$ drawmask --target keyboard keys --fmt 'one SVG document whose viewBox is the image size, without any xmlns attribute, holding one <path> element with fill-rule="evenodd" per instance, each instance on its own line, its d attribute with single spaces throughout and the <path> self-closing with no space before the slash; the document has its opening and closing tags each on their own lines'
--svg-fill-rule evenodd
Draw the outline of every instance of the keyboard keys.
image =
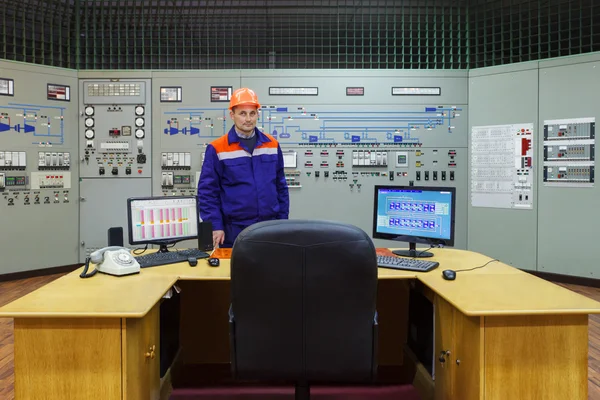
<svg viewBox="0 0 600 400">
<path fill-rule="evenodd" d="M 210 255 L 197 249 L 188 249 L 179 251 L 159 252 L 136 256 L 135 257 L 141 268 L 145 268 L 176 263 L 183 262 L 187 262 L 190 257 L 198 259 L 204 258 L 208 258 Z"/>
<path fill-rule="evenodd" d="M 423 259 L 390 256 L 377 255 L 377 262 L 379 267 L 386 268 L 411 271 L 424 272 L 431 271 L 439 266 L 438 262 L 422 260 Z"/>
</svg>

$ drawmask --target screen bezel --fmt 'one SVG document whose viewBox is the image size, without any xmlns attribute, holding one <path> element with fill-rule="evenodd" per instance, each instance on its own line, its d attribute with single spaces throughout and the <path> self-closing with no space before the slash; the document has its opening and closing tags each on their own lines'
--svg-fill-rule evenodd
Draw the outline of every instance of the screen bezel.
<svg viewBox="0 0 600 400">
<path fill-rule="evenodd" d="M 415 186 L 393 185 L 375 185 L 374 189 L 372 237 L 375 239 L 381 239 L 399 241 L 411 243 L 418 243 L 436 245 L 453 246 L 455 239 L 455 220 L 456 198 L 456 188 L 452 187 L 428 186 Z M 418 190 L 430 192 L 451 192 L 451 216 L 450 239 L 431 238 L 426 236 L 400 235 L 378 232 L 377 229 L 377 208 L 380 189 L 397 190 Z"/>
<path fill-rule="evenodd" d="M 127 220 L 129 240 L 129 244 L 134 245 L 148 244 L 159 245 L 165 245 L 172 244 L 187 240 L 198 239 L 198 233 L 194 236 L 188 236 L 170 240 L 150 240 L 134 241 L 133 237 L 132 216 L 132 202 L 148 200 L 159 200 L 182 199 L 193 199 L 194 201 L 196 212 L 196 226 L 199 222 L 197 199 L 196 196 L 151 196 L 147 197 L 133 197 L 127 199 Z"/>
</svg>

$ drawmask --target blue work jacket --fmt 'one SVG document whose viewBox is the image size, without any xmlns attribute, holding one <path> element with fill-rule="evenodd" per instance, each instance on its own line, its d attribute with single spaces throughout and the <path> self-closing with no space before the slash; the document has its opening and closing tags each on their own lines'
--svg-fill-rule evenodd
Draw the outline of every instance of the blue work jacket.
<svg viewBox="0 0 600 400">
<path fill-rule="evenodd" d="M 198 207 L 202 220 L 211 222 L 214 230 L 224 230 L 224 224 L 235 224 L 248 226 L 261 221 L 279 219 L 287 219 L 289 214 L 289 193 L 284 171 L 282 150 L 273 136 L 261 132 L 256 128 L 257 141 L 252 155 L 236 134 L 234 126 L 228 133 L 210 143 L 207 147 L 198 185 Z"/>
</svg>

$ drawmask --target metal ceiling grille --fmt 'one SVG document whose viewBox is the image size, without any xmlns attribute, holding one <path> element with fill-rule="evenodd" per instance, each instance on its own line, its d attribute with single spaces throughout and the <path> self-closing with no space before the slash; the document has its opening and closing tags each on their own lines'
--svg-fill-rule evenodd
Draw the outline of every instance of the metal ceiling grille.
<svg viewBox="0 0 600 400">
<path fill-rule="evenodd" d="M 322 1 L 228 1 L 224 0 L 202 1 L 105 1 L 81 1 L 80 69 L 147 69 L 202 69 L 331 68 L 339 69 L 356 68 L 466 68 L 466 6 L 460 2 L 449 0 L 444 1 L 340 0 Z"/>
<path fill-rule="evenodd" d="M 22 1 L 10 0 L 0 0 L 0 58 L 17 61 L 71 68 L 76 68 L 75 47 L 73 41 L 75 28 L 74 8 L 70 1 L 54 0 L 37 1 L 27 0 Z"/>
<path fill-rule="evenodd" d="M 0 0 L 0 58 L 78 69 L 283 69 L 287 68 L 374 69 L 465 69 L 600 51 L 600 5 L 591 0 L 256 0 Z"/>
<path fill-rule="evenodd" d="M 566 56 L 596 51 L 600 51 L 600 3 L 594 4 L 594 0 L 528 0 L 510 0 L 496 1 L 476 0 L 471 2 L 469 9 L 470 68 L 474 68 Z"/>
</svg>

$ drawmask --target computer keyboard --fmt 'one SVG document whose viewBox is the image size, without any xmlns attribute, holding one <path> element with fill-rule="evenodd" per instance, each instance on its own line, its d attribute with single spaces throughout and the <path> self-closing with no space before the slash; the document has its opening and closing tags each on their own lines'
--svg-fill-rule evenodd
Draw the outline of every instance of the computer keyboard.
<svg viewBox="0 0 600 400">
<path fill-rule="evenodd" d="M 165 252 L 159 252 L 136 256 L 135 257 L 141 268 L 145 268 L 187 261 L 191 257 L 198 259 L 210 257 L 208 253 L 195 249 L 186 249 L 182 250 Z"/>
<path fill-rule="evenodd" d="M 389 256 L 377 255 L 377 263 L 379 267 L 395 269 L 402 270 L 425 272 L 435 269 L 439 266 L 438 262 L 431 261 L 427 261 L 420 259 L 416 259 L 403 257 Z"/>
</svg>

